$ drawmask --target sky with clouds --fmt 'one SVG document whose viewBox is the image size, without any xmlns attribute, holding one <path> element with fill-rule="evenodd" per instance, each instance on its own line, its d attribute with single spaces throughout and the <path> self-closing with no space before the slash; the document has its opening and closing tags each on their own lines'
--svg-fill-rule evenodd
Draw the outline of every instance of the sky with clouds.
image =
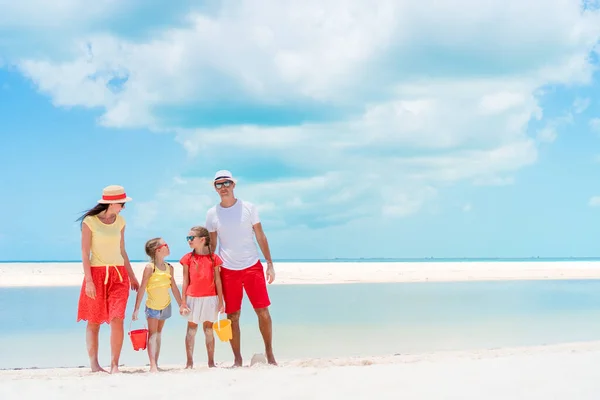
<svg viewBox="0 0 600 400">
<path fill-rule="evenodd" d="M 593 0 L 416 1 L 400 0 L 308 0 L 301 2 L 225 0 L 179 1 L 167 8 L 160 1 L 58 0 L 49 5 L 41 0 L 0 1 L 0 114 L 2 206 L 0 210 L 0 260 L 75 260 L 81 257 L 78 215 L 97 201 L 104 185 L 122 184 L 134 201 L 122 212 L 127 221 L 127 246 L 131 259 L 144 259 L 143 242 L 158 235 L 166 239 L 176 259 L 188 249 L 184 238 L 190 226 L 204 223 L 207 209 L 219 200 L 210 182 L 217 169 L 230 169 L 239 179 L 236 195 L 257 205 L 275 260 L 370 257 L 577 257 L 599 255 L 600 205 L 600 2 Z"/>
</svg>

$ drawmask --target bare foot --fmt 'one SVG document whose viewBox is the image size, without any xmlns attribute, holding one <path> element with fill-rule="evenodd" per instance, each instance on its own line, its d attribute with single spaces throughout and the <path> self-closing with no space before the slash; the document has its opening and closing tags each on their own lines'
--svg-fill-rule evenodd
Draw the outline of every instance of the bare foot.
<svg viewBox="0 0 600 400">
<path fill-rule="evenodd" d="M 101 367 L 100 366 L 99 364 L 96 364 L 91 366 L 91 372 L 95 373 L 96 372 L 102 372 L 107 373 L 107 371 Z"/>
<path fill-rule="evenodd" d="M 150 370 L 151 373 L 155 373 L 159 372 L 158 368 L 155 366 L 153 367 L 151 367 Z"/>
<path fill-rule="evenodd" d="M 267 354 L 266 356 L 268 364 L 277 366 L 278 365 L 275 359 L 273 354 L 271 353 L 272 354 Z"/>
<path fill-rule="evenodd" d="M 209 361 L 208 363 L 208 367 L 211 368 L 215 368 L 216 366 L 214 362 L 215 361 Z"/>
<path fill-rule="evenodd" d="M 185 367 L 185 369 L 193 369 L 193 362 L 188 362 Z"/>
<path fill-rule="evenodd" d="M 233 367 L 241 367 L 243 363 L 241 356 L 240 358 L 235 358 L 234 362 Z"/>
<path fill-rule="evenodd" d="M 112 366 L 111 369 L 110 373 L 113 374 L 120 373 L 119 367 L 116 365 L 114 366 Z"/>
</svg>

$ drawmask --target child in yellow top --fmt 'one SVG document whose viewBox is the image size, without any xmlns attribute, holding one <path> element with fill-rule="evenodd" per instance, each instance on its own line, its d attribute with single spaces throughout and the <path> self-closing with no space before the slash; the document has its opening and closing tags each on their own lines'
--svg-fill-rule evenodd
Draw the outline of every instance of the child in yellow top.
<svg viewBox="0 0 600 400">
<path fill-rule="evenodd" d="M 140 286 L 137 296 L 132 319 L 137 321 L 139 308 L 145 290 L 147 297 L 145 311 L 148 323 L 149 337 L 147 348 L 150 362 L 150 372 L 158 372 L 158 355 L 160 354 L 161 334 L 165 322 L 171 315 L 171 298 L 169 292 L 170 287 L 179 307 L 181 306 L 181 295 L 174 278 L 174 268 L 164 260 L 170 253 L 168 245 L 160 238 L 155 238 L 148 241 L 145 246 L 146 254 L 151 258 L 152 262 L 146 265 Z"/>
</svg>

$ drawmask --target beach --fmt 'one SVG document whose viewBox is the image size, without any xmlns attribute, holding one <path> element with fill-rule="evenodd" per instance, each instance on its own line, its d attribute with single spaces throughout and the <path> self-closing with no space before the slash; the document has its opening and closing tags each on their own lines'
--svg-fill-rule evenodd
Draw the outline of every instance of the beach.
<svg viewBox="0 0 600 400">
<path fill-rule="evenodd" d="M 355 283 L 474 281 L 517 280 L 570 279 L 600 279 L 600 261 L 547 261 L 521 262 L 500 261 L 496 262 L 320 262 L 283 262 L 275 263 L 276 273 L 276 281 L 272 284 L 332 284 Z M 83 278 L 82 264 L 78 262 L 68 263 L 0 263 L 0 287 L 55 286 L 80 286 Z M 137 276 L 141 277 L 145 262 L 135 262 L 131 264 Z M 175 277 L 178 284 L 182 284 L 181 265 L 177 262 L 171 262 L 177 271 Z"/>
<path fill-rule="evenodd" d="M 373 397 L 379 399 L 484 399 L 489 400 L 522 399 L 535 400 L 560 399 L 595 400 L 600 392 L 600 342 L 541 347 L 518 348 L 465 352 L 456 352 L 371 358 L 326 359 L 298 360 L 273 367 L 261 364 L 237 369 L 219 368 L 210 370 L 202 367 L 189 371 L 178 367 L 162 367 L 166 370 L 155 375 L 147 373 L 147 367 L 128 367 L 119 375 L 92 374 L 85 368 L 71 369 L 17 370 L 0 371 L 0 398 L 6 400 L 30 398 L 59 399 L 84 396 L 87 400 L 152 398 L 167 399 L 188 397 L 196 393 L 204 398 L 241 399 L 365 399 Z"/>
<path fill-rule="evenodd" d="M 191 371 L 182 369 L 182 365 L 165 364 L 161 373 L 151 375 L 141 352 L 138 359 L 143 361 L 138 365 L 126 364 L 119 375 L 91 374 L 86 366 L 79 368 L 25 368 L 0 370 L 0 400 L 42 397 L 55 400 L 84 394 L 87 399 L 152 397 L 158 399 L 188 396 L 195 391 L 204 396 L 215 398 L 266 399 L 330 399 L 347 398 L 422 399 L 596 399 L 600 389 L 600 373 L 597 368 L 600 363 L 600 341 L 591 341 L 454 351 L 424 351 L 408 354 L 400 353 L 384 355 L 280 359 L 277 367 L 260 364 L 250 366 L 250 356 L 245 356 L 244 367 L 231 369 L 231 362 L 221 362 L 218 368 L 209 370 L 202 362 Z M 272 285 L 340 284 L 410 282 L 444 282 L 554 280 L 600 280 L 600 262 L 586 261 L 537 261 L 533 262 L 305 262 L 276 262 L 277 281 Z M 80 263 L 0 263 L 0 288 L 27 288 L 61 286 L 79 287 L 83 276 Z M 139 277 L 146 263 L 132 263 Z M 319 331 L 305 339 L 319 342 Z M 181 283 L 181 275 L 176 272 L 176 280 Z M 124 346 L 131 346 L 126 336 Z M 180 267 L 178 263 L 173 263 L 177 271 Z M 219 348 L 226 350 L 226 343 Z"/>
</svg>

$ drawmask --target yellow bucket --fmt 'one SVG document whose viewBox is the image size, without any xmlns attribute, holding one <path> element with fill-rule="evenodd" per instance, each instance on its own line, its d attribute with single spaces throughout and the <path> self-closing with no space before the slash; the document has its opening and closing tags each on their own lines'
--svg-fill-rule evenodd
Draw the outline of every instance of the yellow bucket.
<svg viewBox="0 0 600 400">
<path fill-rule="evenodd" d="M 219 311 L 217 319 L 213 324 L 213 328 L 220 340 L 224 342 L 228 341 L 232 339 L 232 333 L 231 320 L 227 319 L 220 319 L 221 314 Z"/>
</svg>

